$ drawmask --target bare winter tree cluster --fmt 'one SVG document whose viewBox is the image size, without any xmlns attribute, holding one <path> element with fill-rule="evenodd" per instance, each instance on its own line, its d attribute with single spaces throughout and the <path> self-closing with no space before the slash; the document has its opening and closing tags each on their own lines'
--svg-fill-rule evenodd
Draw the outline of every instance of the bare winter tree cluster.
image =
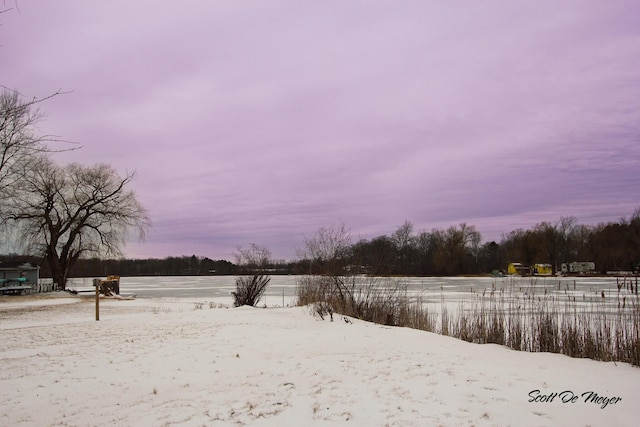
<svg viewBox="0 0 640 427">
<path fill-rule="evenodd" d="M 356 272 L 379 276 L 392 275 L 440 276 L 467 274 L 484 274 L 505 269 L 510 262 L 520 262 L 528 266 L 537 263 L 550 264 L 555 272 L 560 270 L 563 263 L 582 261 L 591 261 L 595 263 L 597 272 L 604 273 L 611 271 L 640 271 L 640 208 L 634 211 L 630 218 L 622 218 L 617 222 L 590 226 L 579 224 L 575 217 L 562 217 L 556 222 L 544 221 L 528 229 L 518 229 L 505 234 L 499 242 L 492 241 L 483 243 L 481 234 L 475 226 L 464 223 L 443 228 L 415 232 L 413 224 L 407 220 L 390 235 L 377 236 L 369 240 L 362 239 L 352 244 L 348 230 L 343 226 L 319 229 L 315 236 L 305 239 L 303 250 L 299 250 L 300 262 L 300 271 L 309 274 L 340 275 Z"/>
</svg>

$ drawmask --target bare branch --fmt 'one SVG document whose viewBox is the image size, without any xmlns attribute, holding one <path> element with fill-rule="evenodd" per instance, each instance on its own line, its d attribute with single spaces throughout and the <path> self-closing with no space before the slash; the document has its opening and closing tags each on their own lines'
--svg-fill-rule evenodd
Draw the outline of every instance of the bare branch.
<svg viewBox="0 0 640 427">
<path fill-rule="evenodd" d="M 46 115 L 38 108 L 38 104 L 61 94 L 68 93 L 59 90 L 45 97 L 26 100 L 18 91 L 2 86 L 3 90 L 0 94 L 0 198 L 7 197 L 7 193 L 15 190 L 29 164 L 34 163 L 37 157 L 49 153 L 75 150 L 82 147 L 78 146 L 62 149 L 51 149 L 48 144 L 62 142 L 66 144 L 78 145 L 77 143 L 63 140 L 53 135 L 39 135 L 36 130 L 36 126 Z"/>
</svg>

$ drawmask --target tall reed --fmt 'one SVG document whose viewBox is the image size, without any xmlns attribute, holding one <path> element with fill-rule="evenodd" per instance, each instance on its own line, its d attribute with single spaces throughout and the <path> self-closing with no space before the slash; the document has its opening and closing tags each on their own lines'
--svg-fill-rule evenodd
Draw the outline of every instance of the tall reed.
<svg viewBox="0 0 640 427">
<path fill-rule="evenodd" d="M 640 298 L 633 287 L 618 286 L 617 294 L 610 294 L 605 298 L 605 291 L 594 290 L 587 296 L 566 284 L 551 291 L 534 280 L 530 282 L 512 281 L 499 289 L 495 284 L 482 292 L 473 292 L 452 309 L 443 292 L 438 299 L 424 294 L 412 295 L 397 281 L 371 282 L 366 280 L 350 288 L 349 301 L 339 294 L 329 278 L 320 276 L 316 278 L 306 277 L 298 286 L 298 304 L 317 304 L 342 314 L 382 324 L 415 328 L 458 338 L 473 343 L 494 343 L 522 351 L 559 353 L 574 357 L 606 361 L 618 361 L 640 366 Z"/>
</svg>

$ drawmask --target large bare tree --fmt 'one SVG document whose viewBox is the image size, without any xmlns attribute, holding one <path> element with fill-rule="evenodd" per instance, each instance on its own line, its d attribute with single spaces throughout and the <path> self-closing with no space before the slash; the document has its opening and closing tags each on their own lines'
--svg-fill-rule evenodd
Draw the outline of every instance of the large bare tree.
<svg viewBox="0 0 640 427">
<path fill-rule="evenodd" d="M 130 173 L 122 177 L 109 165 L 103 164 L 88 167 L 77 164 L 58 166 L 45 157 L 41 157 L 38 162 L 22 179 L 21 190 L 13 195 L 7 217 L 28 252 L 42 255 L 51 269 L 53 279 L 60 289 L 65 289 L 70 270 L 80 257 L 119 256 L 124 246 L 130 230 L 136 230 L 141 239 L 150 223 L 146 211 L 128 187 L 136 174 Z"/>
</svg>

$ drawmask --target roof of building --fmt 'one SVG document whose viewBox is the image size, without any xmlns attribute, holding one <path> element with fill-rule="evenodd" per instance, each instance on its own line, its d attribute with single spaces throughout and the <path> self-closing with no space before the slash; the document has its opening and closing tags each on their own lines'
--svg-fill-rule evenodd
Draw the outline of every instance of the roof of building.
<svg viewBox="0 0 640 427">
<path fill-rule="evenodd" d="M 15 262 L 11 261 L 9 262 L 0 262 L 0 270 L 39 270 L 41 266 L 28 262 Z"/>
</svg>

